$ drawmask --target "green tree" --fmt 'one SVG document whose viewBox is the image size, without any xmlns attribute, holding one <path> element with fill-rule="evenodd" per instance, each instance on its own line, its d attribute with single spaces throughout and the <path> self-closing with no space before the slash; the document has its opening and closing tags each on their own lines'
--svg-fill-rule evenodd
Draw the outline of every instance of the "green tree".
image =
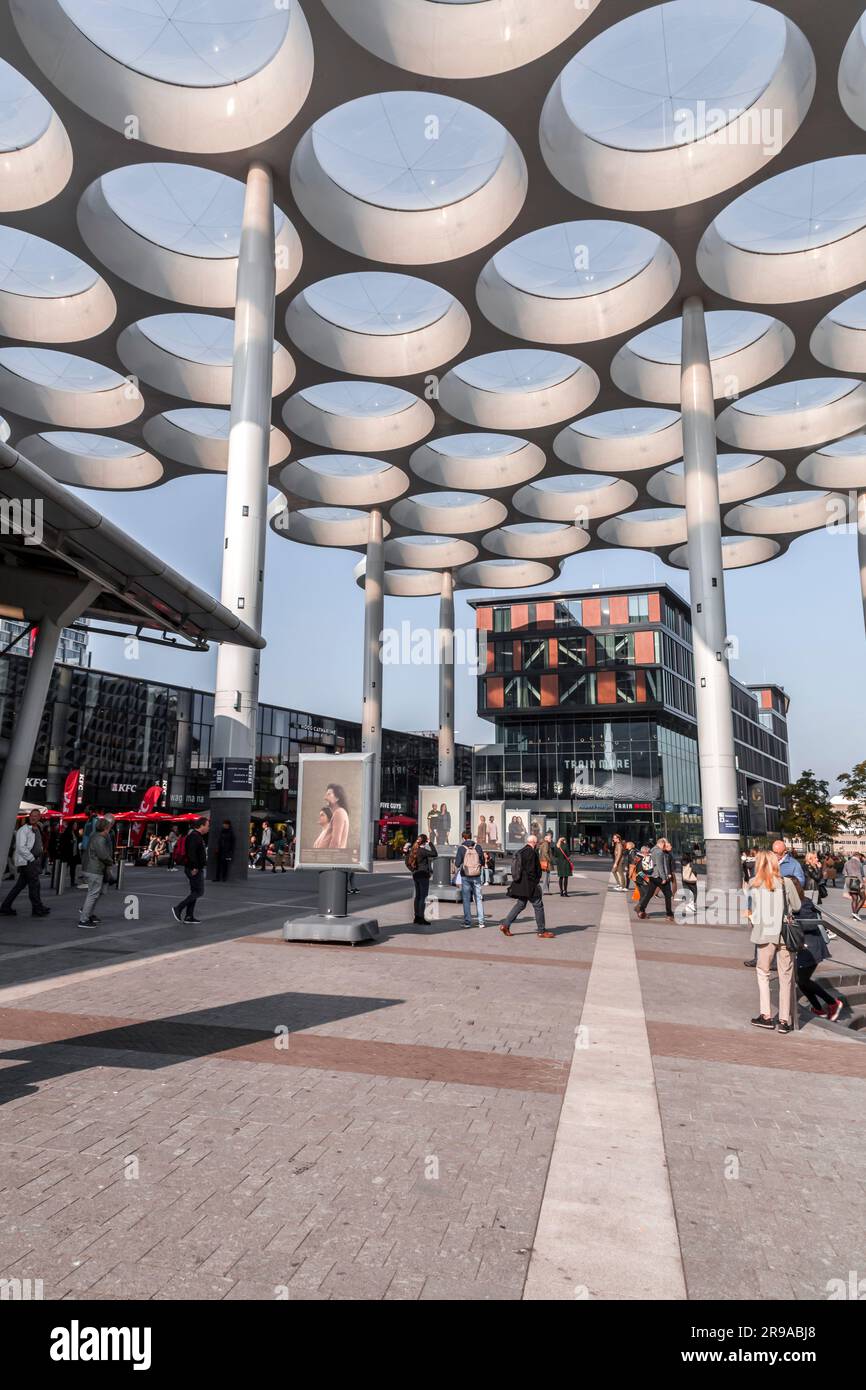
<svg viewBox="0 0 866 1390">
<path fill-rule="evenodd" d="M 856 802 L 866 802 L 866 759 L 853 766 L 852 772 L 839 774 L 837 779 L 840 785 L 840 794 L 848 800 Z"/>
<path fill-rule="evenodd" d="M 845 814 L 831 805 L 828 782 L 815 776 L 812 770 L 804 770 L 800 777 L 783 789 L 782 795 L 786 806 L 781 822 L 783 831 L 792 837 L 802 840 L 807 847 L 813 849 L 819 844 L 832 840 L 846 824 Z"/>
</svg>

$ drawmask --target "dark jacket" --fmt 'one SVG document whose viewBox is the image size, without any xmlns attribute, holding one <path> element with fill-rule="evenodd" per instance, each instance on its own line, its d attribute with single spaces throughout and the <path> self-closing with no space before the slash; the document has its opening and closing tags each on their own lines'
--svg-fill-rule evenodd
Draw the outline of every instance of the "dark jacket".
<svg viewBox="0 0 866 1390">
<path fill-rule="evenodd" d="M 188 870 L 196 869 L 200 871 L 204 869 L 206 864 L 206 849 L 204 839 L 197 829 L 191 829 L 187 834 L 185 844 L 185 854 L 184 867 Z"/>
<path fill-rule="evenodd" d="M 418 875 L 426 877 L 430 877 L 432 873 L 431 861 L 438 856 L 436 848 L 429 843 L 418 847 L 417 853 L 417 861 L 415 867 L 412 871 L 414 875 Z"/>
<path fill-rule="evenodd" d="M 527 901 L 533 897 L 540 882 L 542 873 L 540 862 L 536 849 L 530 845 L 526 845 L 519 851 L 520 875 L 513 879 L 506 892 L 510 897 Z"/>
<path fill-rule="evenodd" d="M 219 855 L 226 859 L 230 859 L 233 857 L 235 845 L 235 835 L 233 827 L 230 825 L 227 827 L 221 827 L 219 831 L 217 846 L 217 850 Z"/>
<path fill-rule="evenodd" d="M 562 878 L 569 877 L 572 870 L 572 863 L 568 855 L 558 846 L 554 844 L 551 859 L 558 878 Z"/>
<path fill-rule="evenodd" d="M 77 863 L 80 858 L 77 838 L 71 826 L 66 826 L 60 835 L 58 852 L 61 861 L 69 865 Z"/>
<path fill-rule="evenodd" d="M 653 862 L 652 878 L 661 881 L 669 879 L 673 873 L 673 862 L 672 855 L 658 846 L 654 846 L 651 850 L 651 855 Z"/>
</svg>

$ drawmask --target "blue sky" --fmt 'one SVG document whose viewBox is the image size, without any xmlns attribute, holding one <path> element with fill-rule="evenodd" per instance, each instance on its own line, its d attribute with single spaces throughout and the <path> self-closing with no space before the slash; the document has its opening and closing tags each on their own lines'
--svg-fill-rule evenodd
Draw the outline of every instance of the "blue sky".
<svg viewBox="0 0 866 1390">
<path fill-rule="evenodd" d="M 776 562 L 726 575 L 728 629 L 739 645 L 732 673 L 744 683 L 768 681 L 783 685 L 789 694 L 792 775 L 809 766 L 835 788 L 836 775 L 866 757 L 866 653 L 855 535 L 821 530 L 801 538 Z M 263 655 L 261 697 L 265 701 L 351 719 L 360 718 L 363 596 L 351 577 L 357 553 L 302 546 L 268 534 L 264 628 L 268 646 Z M 201 475 L 175 480 L 154 490 L 133 494 L 83 492 L 79 493 L 137 539 L 210 592 L 218 595 L 225 479 Z M 551 590 L 666 581 L 687 598 L 687 575 L 639 552 L 610 550 L 571 557 Z M 385 668 L 383 723 L 401 729 L 434 729 L 437 724 L 437 675 L 434 668 L 408 665 Z M 141 643 L 133 674 L 213 689 L 216 651 L 201 656 L 162 651 Z M 474 678 L 463 668 L 457 674 L 456 725 L 460 742 L 486 742 L 492 737 L 492 726 L 476 718 Z M 385 627 L 433 628 L 438 620 L 438 600 L 386 600 Z M 92 638 L 93 666 L 129 672 L 120 641 Z M 456 626 L 470 628 L 474 618 L 461 592 L 456 600 Z"/>
</svg>

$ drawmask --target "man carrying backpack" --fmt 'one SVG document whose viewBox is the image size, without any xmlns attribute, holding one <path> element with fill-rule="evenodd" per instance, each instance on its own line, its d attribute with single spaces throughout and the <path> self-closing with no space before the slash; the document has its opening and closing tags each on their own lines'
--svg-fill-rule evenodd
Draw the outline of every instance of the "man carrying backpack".
<svg viewBox="0 0 866 1390">
<path fill-rule="evenodd" d="M 539 938 L 551 939 L 555 934 L 546 928 L 541 881 L 542 869 L 536 848 L 537 836 L 530 835 L 522 849 L 515 855 L 512 864 L 512 881 L 507 890 L 508 895 L 515 899 L 514 905 L 500 928 L 503 935 L 511 937 L 511 925 L 530 903 L 533 908 L 536 925 L 536 933 Z"/>
<path fill-rule="evenodd" d="M 472 927 L 471 904 L 474 897 L 479 928 L 485 927 L 482 885 L 483 871 L 482 852 L 471 832 L 467 830 L 463 833 L 462 842 L 455 854 L 455 870 L 460 874 L 464 921 L 464 927 Z"/>
<path fill-rule="evenodd" d="M 194 916 L 195 903 L 205 893 L 204 874 L 206 862 L 206 846 L 203 836 L 209 827 L 207 817 L 194 822 L 186 835 L 179 840 L 174 856 L 181 862 L 187 877 L 189 892 L 186 898 L 175 907 L 171 907 L 171 914 L 176 922 L 185 924 L 200 921 Z"/>
</svg>

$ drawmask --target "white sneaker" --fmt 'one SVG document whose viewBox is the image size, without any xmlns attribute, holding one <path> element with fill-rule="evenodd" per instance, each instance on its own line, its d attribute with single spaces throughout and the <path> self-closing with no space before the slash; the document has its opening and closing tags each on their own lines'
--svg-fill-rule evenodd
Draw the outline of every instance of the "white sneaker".
<svg viewBox="0 0 866 1390">
<path fill-rule="evenodd" d="M 480 929 L 484 929 L 486 925 L 486 922 L 482 921 L 478 923 L 478 928 Z"/>
</svg>

